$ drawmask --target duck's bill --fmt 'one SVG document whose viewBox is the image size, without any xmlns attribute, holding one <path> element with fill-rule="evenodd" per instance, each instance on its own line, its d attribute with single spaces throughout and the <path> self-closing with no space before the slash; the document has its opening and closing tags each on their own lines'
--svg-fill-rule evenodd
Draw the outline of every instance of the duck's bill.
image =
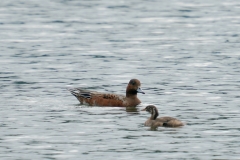
<svg viewBox="0 0 240 160">
<path fill-rule="evenodd" d="M 146 111 L 146 108 L 145 108 L 140 111 Z"/>
<path fill-rule="evenodd" d="M 146 93 L 142 91 L 141 88 L 138 88 L 137 91 L 139 93 L 145 94 Z"/>
</svg>

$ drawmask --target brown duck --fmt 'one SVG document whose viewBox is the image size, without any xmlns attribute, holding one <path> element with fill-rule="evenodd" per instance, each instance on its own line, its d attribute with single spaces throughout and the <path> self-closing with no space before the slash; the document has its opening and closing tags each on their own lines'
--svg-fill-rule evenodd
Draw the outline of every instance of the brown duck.
<svg viewBox="0 0 240 160">
<path fill-rule="evenodd" d="M 154 105 L 150 105 L 148 106 L 144 109 L 141 111 L 146 111 L 150 113 L 151 113 L 151 117 L 145 122 L 145 126 L 156 127 L 160 126 L 169 127 L 179 127 L 184 125 L 181 121 L 175 118 L 169 117 L 165 117 L 157 118 L 159 114 L 157 109 Z"/>
<path fill-rule="evenodd" d="M 108 93 L 104 93 L 93 91 L 86 90 L 81 88 L 78 88 L 68 89 L 71 93 L 73 95 L 78 99 L 81 104 L 86 104 L 92 106 L 99 106 L 126 107 L 134 107 L 141 103 L 137 96 L 137 93 L 141 93 L 145 94 L 141 89 L 141 84 L 139 80 L 137 79 L 131 79 L 128 84 L 126 90 L 126 94 L 125 96 L 123 95 Z"/>
</svg>

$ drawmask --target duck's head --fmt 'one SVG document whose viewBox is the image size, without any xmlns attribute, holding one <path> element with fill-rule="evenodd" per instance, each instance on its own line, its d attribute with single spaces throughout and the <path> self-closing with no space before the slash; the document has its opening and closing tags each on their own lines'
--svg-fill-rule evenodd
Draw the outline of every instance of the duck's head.
<svg viewBox="0 0 240 160">
<path fill-rule="evenodd" d="M 141 88 L 141 84 L 139 80 L 137 79 L 131 79 L 128 84 L 126 91 L 127 96 L 130 95 L 137 95 L 135 94 L 140 93 L 144 94 L 146 93 L 142 91 Z"/>
<path fill-rule="evenodd" d="M 148 112 L 153 116 L 151 117 L 155 120 L 159 114 L 158 115 L 158 111 L 157 108 L 153 105 L 148 105 L 147 107 L 141 110 L 142 111 L 146 111 Z"/>
</svg>

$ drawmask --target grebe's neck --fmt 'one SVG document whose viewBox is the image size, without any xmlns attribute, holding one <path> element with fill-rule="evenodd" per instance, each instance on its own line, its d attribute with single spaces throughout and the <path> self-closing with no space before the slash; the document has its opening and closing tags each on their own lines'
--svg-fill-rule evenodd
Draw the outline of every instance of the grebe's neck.
<svg viewBox="0 0 240 160">
<path fill-rule="evenodd" d="M 159 114 L 157 109 L 154 107 L 155 108 L 151 108 L 151 115 L 150 120 L 156 120 L 156 118 L 157 118 Z"/>
</svg>

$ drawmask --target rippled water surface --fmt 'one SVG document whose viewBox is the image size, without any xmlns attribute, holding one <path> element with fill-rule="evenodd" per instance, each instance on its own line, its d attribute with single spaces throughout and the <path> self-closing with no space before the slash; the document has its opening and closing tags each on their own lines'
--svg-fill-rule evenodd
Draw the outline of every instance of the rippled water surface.
<svg viewBox="0 0 240 160">
<path fill-rule="evenodd" d="M 240 2 L 235 0 L 219 1 L 215 0 L 209 1 L 184 0 L 162 1 L 116 1 L 104 0 L 100 1 L 56 0 L 42 0 L 20 1 L 9 0 L 0 2 L 0 104 L 1 126 L 0 139 L 0 159 L 103 159 L 107 160 L 118 159 L 234 159 L 240 158 L 240 121 L 239 114 L 240 66 Z M 71 87 L 81 87 L 97 91 L 124 94 L 127 83 L 132 78 L 138 78 L 142 83 L 142 89 L 147 93 L 138 95 L 142 102 L 137 108 L 91 107 L 82 105 L 65 89 Z M 181 128 L 160 128 L 153 130 L 143 125 L 150 115 L 139 110 L 152 103 L 157 106 L 162 117 L 168 115 L 178 118 L 188 124 Z"/>
</svg>

